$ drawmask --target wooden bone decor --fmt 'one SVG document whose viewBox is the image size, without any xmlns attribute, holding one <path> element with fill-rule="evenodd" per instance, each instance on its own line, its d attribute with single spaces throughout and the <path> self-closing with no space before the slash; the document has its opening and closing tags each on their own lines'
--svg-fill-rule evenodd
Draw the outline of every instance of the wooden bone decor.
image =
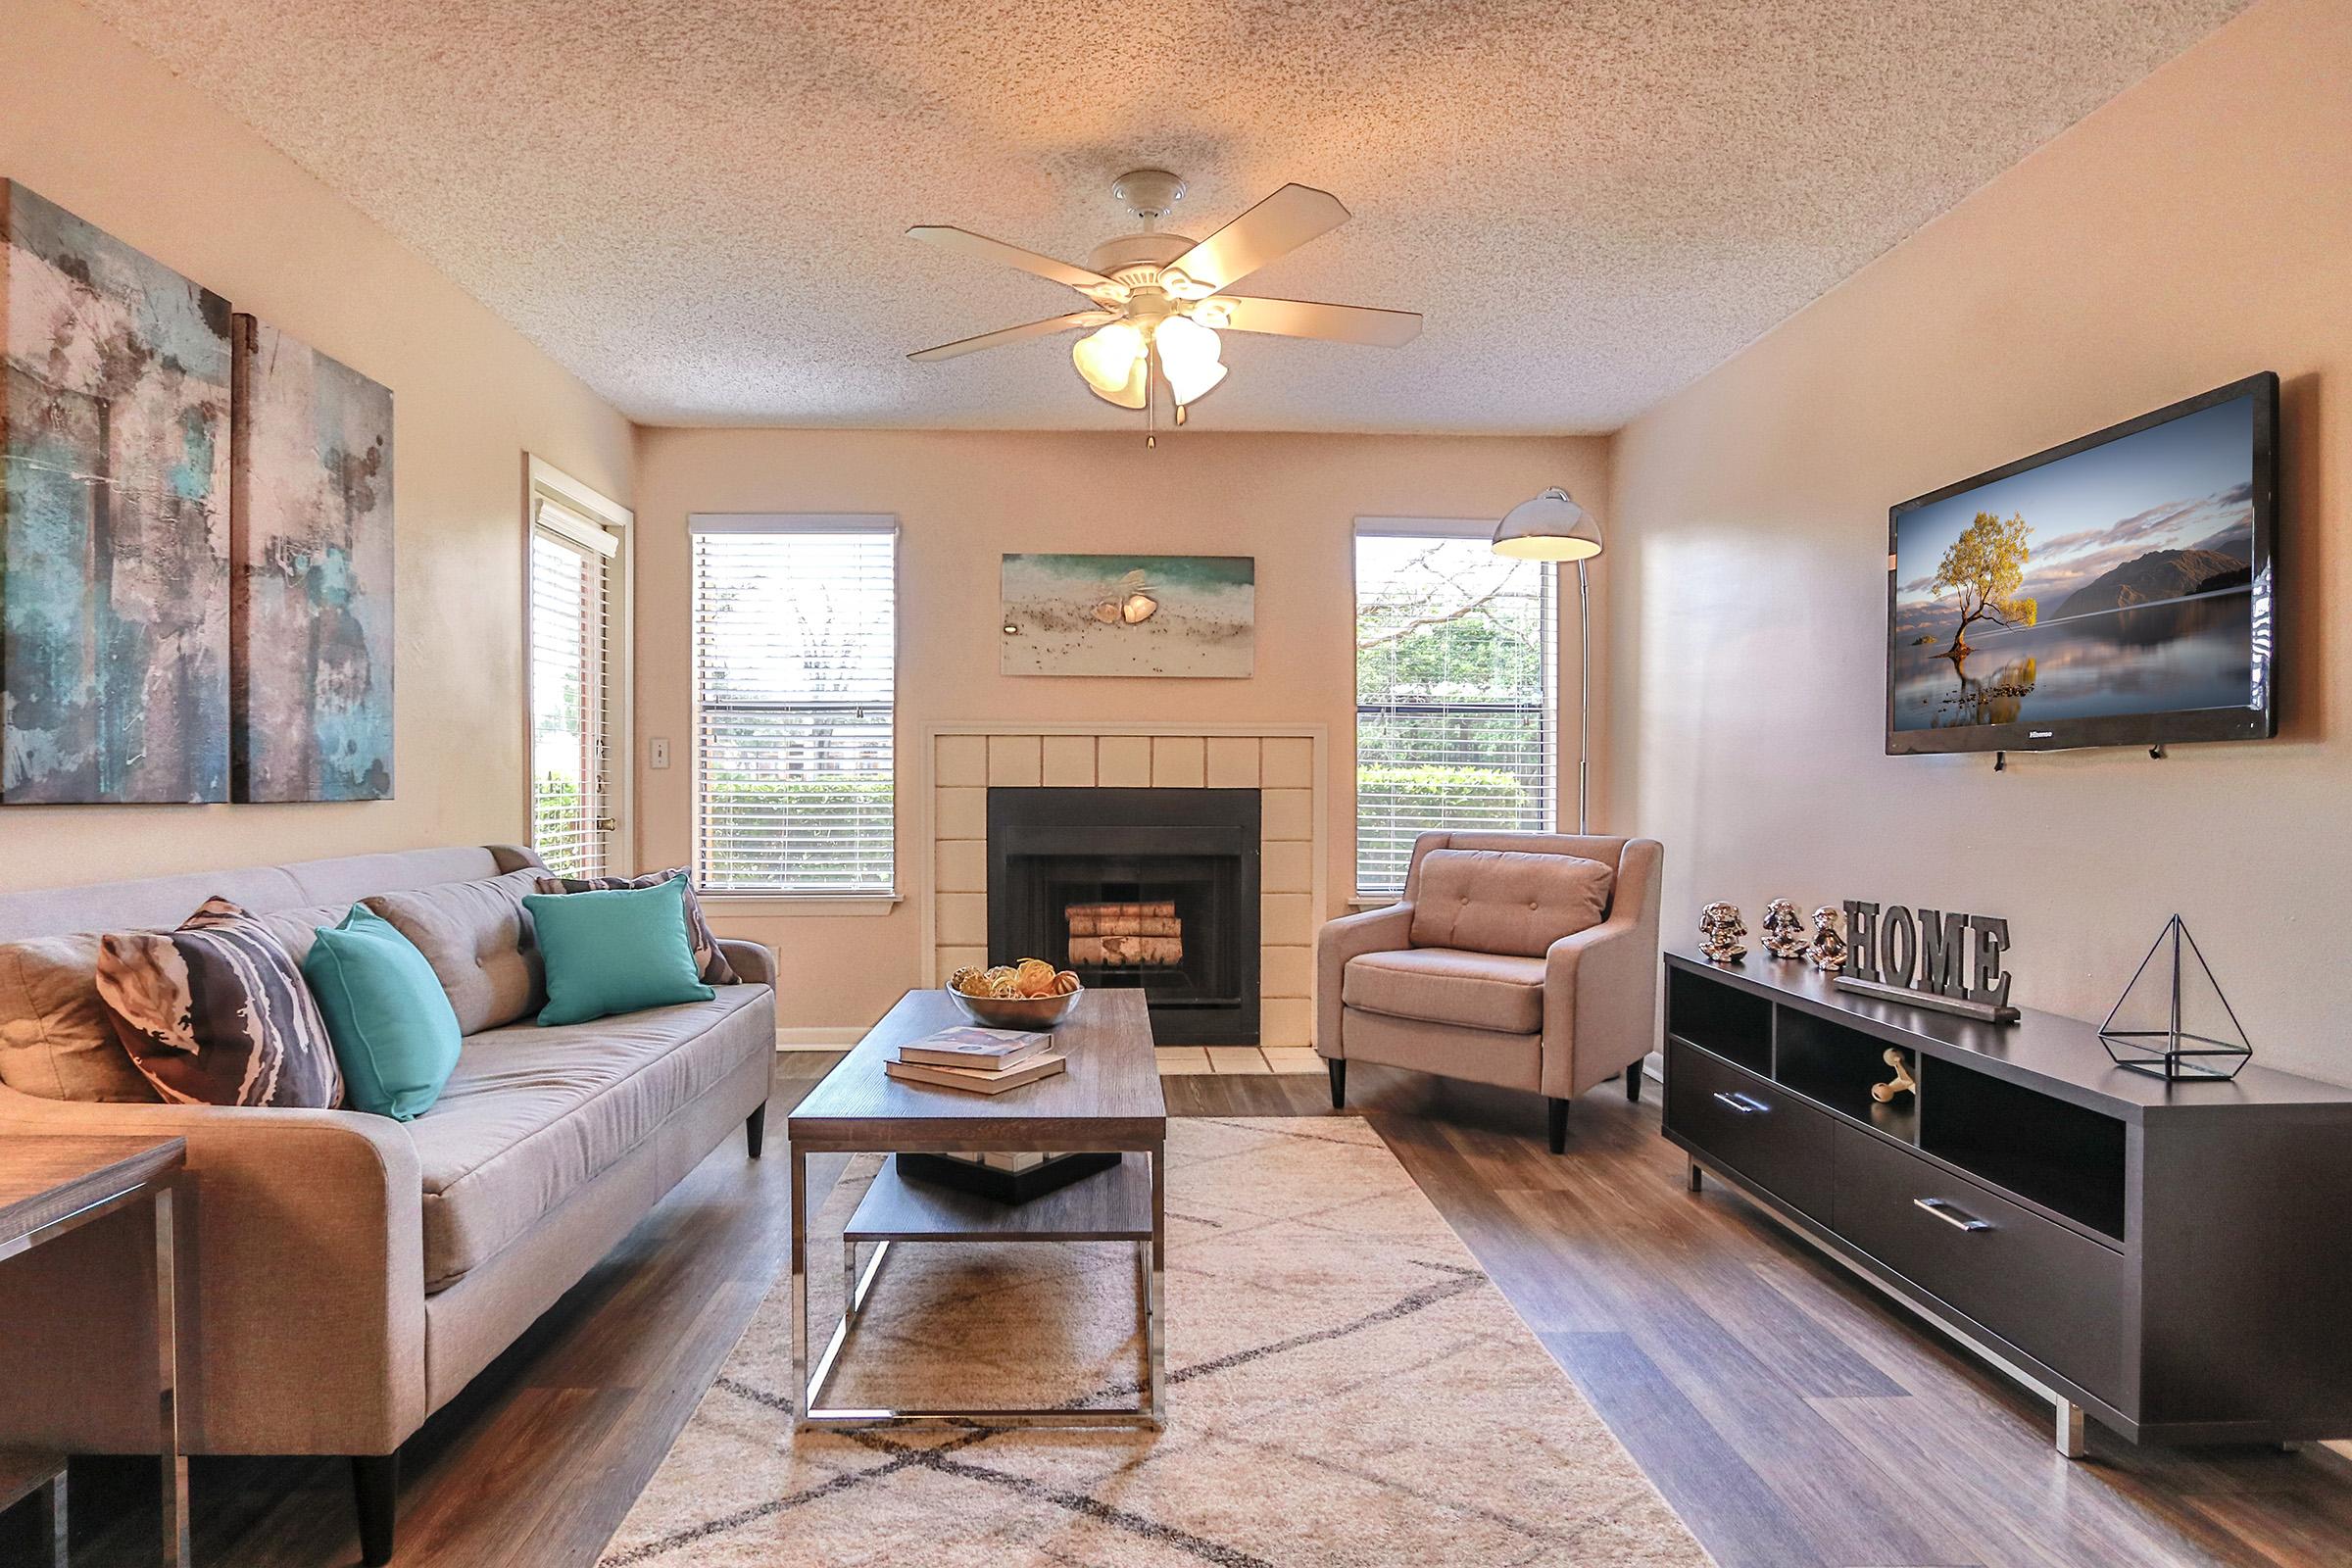
<svg viewBox="0 0 2352 1568">
<path fill-rule="evenodd" d="M 2016 1023 L 2019 1011 L 2008 1004 L 2012 977 L 2002 966 L 2010 936 L 2005 919 L 1894 906 L 1848 900 L 1843 905 L 1850 952 L 1847 970 L 1833 981 L 1838 989 L 1877 999 L 1936 1008 L 1991 1023 Z"/>
</svg>

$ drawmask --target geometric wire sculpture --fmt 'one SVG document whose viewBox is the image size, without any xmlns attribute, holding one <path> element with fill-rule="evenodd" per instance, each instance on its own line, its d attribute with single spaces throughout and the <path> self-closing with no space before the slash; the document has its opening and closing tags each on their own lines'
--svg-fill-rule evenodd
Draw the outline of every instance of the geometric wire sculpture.
<svg viewBox="0 0 2352 1568">
<path fill-rule="evenodd" d="M 2171 1081 L 2233 1078 L 2253 1053 L 2243 1030 L 2182 919 L 2173 916 L 2100 1028 L 2100 1038 L 2117 1065 Z M 2169 947 L 2168 962 L 2151 975 L 2150 967 Z M 2194 965 L 2183 966 L 2183 950 Z"/>
</svg>

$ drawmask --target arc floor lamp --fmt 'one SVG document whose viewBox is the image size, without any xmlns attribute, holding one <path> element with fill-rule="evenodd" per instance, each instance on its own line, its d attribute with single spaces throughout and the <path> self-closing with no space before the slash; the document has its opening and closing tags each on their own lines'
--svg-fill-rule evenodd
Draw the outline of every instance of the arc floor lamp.
<svg viewBox="0 0 2352 1568">
<path fill-rule="evenodd" d="M 1580 715 L 1577 789 L 1578 834 L 1589 832 L 1590 637 L 1588 563 L 1604 552 L 1599 520 L 1572 499 L 1565 489 L 1555 486 L 1513 508 L 1499 522 L 1492 541 L 1495 554 L 1514 559 L 1576 564 L 1579 634 Z"/>
</svg>

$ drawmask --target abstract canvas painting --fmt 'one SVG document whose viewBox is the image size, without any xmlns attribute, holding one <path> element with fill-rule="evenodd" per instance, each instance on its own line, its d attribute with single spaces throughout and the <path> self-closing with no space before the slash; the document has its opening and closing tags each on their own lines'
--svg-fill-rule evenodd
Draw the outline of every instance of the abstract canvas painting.
<svg viewBox="0 0 2352 1568">
<path fill-rule="evenodd" d="M 229 311 L 225 301 L 13 181 L 0 181 L 0 355 L 6 370 L 0 401 L 0 800 L 11 804 L 224 802 L 228 797 L 228 509 Z"/>
<path fill-rule="evenodd" d="M 389 389 L 247 314 L 234 317 L 234 411 L 232 424 L 231 750 L 235 800 L 249 802 L 377 800 L 391 796 L 393 760 L 393 400 Z"/>
<path fill-rule="evenodd" d="M 1254 669 L 1254 558 L 1215 557 L 1016 554 L 1003 557 L 1001 575 L 1003 625 L 1001 670 L 1004 674 L 1248 678 Z"/>
</svg>

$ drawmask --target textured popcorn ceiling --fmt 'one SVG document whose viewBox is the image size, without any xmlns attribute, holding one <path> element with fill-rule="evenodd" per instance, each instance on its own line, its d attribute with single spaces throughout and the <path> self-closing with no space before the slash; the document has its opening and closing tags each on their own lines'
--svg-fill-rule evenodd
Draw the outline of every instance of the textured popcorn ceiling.
<svg viewBox="0 0 2352 1568">
<path fill-rule="evenodd" d="M 1355 219 L 1250 278 L 1241 291 L 1422 310 L 1425 335 L 1396 351 L 1227 334 L 1230 380 L 1196 411 L 1200 428 L 1559 432 L 1608 430 L 1703 372 L 2236 12 L 2244 0 L 1175 0 L 1090 9 L 1052 3 L 453 0 L 87 0 L 93 10 L 399 235 L 642 422 L 1093 429 L 1138 421 L 1086 395 L 1057 337 L 928 367 L 906 363 L 906 351 L 1079 308 L 1078 296 L 1032 276 L 937 253 L 903 235 L 911 222 L 950 222 L 1073 261 L 1133 222 L 1106 195 L 1109 179 L 1132 166 L 1164 165 L 1193 184 L 1170 226 L 1200 236 L 1288 179 L 1332 189 Z"/>
</svg>

